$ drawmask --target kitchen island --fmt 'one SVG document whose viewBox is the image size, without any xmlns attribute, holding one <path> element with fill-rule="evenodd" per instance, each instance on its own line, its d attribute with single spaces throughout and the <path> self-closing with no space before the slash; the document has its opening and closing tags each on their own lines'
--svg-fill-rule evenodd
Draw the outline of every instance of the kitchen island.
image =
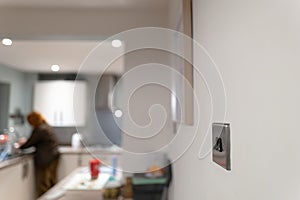
<svg viewBox="0 0 300 200">
<path fill-rule="evenodd" d="M 49 200 L 53 199 L 66 200 L 80 200 L 89 199 L 102 200 L 102 191 L 100 190 L 64 190 L 64 186 L 78 173 L 80 173 L 80 171 L 84 168 L 78 168 L 75 170 L 70 174 L 62 180 L 47 192 L 37 200 Z M 50 198 L 56 196 L 56 194 L 61 193 L 61 192 L 63 193 L 56 198 Z"/>
<path fill-rule="evenodd" d="M 89 166 L 89 162 L 92 158 L 96 158 L 101 160 L 101 164 L 105 166 L 110 166 L 112 165 L 112 161 L 114 157 L 118 160 L 121 160 L 119 159 L 122 153 L 121 149 L 115 146 L 104 148 L 100 146 L 93 146 L 77 148 L 73 148 L 70 146 L 61 146 L 59 147 L 59 151 L 61 154 L 60 161 L 58 169 L 58 178 L 59 182 L 61 180 L 68 175 L 73 171 L 79 167 Z M 120 166 L 120 162 L 116 163 Z"/>
<path fill-rule="evenodd" d="M 79 181 L 74 177 L 78 177 L 78 175 L 80 175 L 84 177 L 88 172 L 89 175 L 89 171 L 88 167 L 81 167 L 76 169 L 70 174 L 58 183 L 41 197 L 37 200 L 87 200 L 91 199 L 96 200 L 104 200 L 102 196 L 104 196 L 102 194 L 106 181 L 104 182 L 103 183 L 103 187 L 100 187 L 103 189 L 96 189 L 92 187 L 85 188 L 84 185 L 82 189 L 79 184 L 75 184 L 74 185 L 70 187 L 70 183 L 74 183 L 76 182 L 80 183 L 91 182 L 90 179 L 81 179 L 86 181 Z M 99 176 L 98 180 L 105 177 L 107 181 L 111 174 L 108 172 L 101 172 Z M 122 177 L 122 176 L 123 175 L 119 174 L 117 179 L 121 181 Z M 99 187 L 99 183 L 94 185 L 98 185 Z M 79 187 L 75 186 L 79 185 Z"/>
</svg>

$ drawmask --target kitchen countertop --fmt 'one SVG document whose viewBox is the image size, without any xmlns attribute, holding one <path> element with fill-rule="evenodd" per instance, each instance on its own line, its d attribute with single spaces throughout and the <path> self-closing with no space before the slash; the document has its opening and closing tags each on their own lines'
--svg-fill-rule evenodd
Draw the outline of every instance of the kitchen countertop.
<svg viewBox="0 0 300 200">
<path fill-rule="evenodd" d="M 5 160 L 0 162 L 0 170 L 4 168 L 12 166 L 20 163 L 24 161 L 28 161 L 26 160 L 34 158 L 32 154 L 20 154 L 15 156 L 14 156 Z"/>
<path fill-rule="evenodd" d="M 65 178 L 61 181 L 58 183 L 47 192 L 39 198 L 37 199 L 40 200 L 47 200 L 52 199 L 48 197 L 51 196 L 56 193 L 62 191 L 64 191 L 64 195 L 61 197 L 56 199 L 63 200 L 76 200 L 91 199 L 95 199 L 102 200 L 102 191 L 100 190 L 90 190 L 86 191 L 78 190 L 63 190 L 64 185 L 70 181 L 74 175 L 78 173 L 83 168 L 78 168 Z"/>
<path fill-rule="evenodd" d="M 123 150 L 116 146 L 106 147 L 105 148 L 100 146 L 93 146 L 77 148 L 73 148 L 72 146 L 60 146 L 59 149 L 60 153 L 65 154 L 87 154 L 91 153 L 108 154 L 121 154 Z"/>
<path fill-rule="evenodd" d="M 108 154 L 108 155 L 111 154 L 118 155 L 122 153 L 122 150 L 116 146 L 108 147 L 104 148 L 99 146 L 92 146 L 85 148 L 83 148 L 75 149 L 70 146 L 60 146 L 59 149 L 60 153 L 65 154 L 87 154 L 91 153 Z M 28 149 L 25 153 L 21 153 L 8 158 L 5 160 L 0 162 L 0 170 L 7 167 L 18 164 L 29 159 L 32 159 L 34 150 L 32 149 Z"/>
<path fill-rule="evenodd" d="M 52 199 L 59 200 L 75 200 L 92 199 L 103 200 L 102 194 L 102 190 L 65 190 L 63 189 L 65 185 L 69 183 L 70 180 L 74 180 L 72 179 L 76 174 L 81 173 L 87 168 L 85 167 L 80 167 L 75 170 L 61 181 L 58 183 L 47 192 L 38 199 L 36 200 L 48 200 Z M 62 194 L 59 198 L 50 198 L 50 197 L 59 192 L 63 192 L 63 196 Z"/>
</svg>

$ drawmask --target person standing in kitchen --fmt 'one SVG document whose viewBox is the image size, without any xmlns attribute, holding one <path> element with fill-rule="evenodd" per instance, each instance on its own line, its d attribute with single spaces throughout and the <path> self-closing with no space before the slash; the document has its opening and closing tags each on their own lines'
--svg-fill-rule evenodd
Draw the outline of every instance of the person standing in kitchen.
<svg viewBox="0 0 300 200">
<path fill-rule="evenodd" d="M 35 147 L 36 151 L 34 157 L 35 170 L 36 180 L 36 188 L 38 197 L 42 195 L 54 185 L 57 183 L 57 170 L 60 156 L 58 148 L 58 142 L 53 128 L 49 125 L 41 114 L 37 112 L 31 112 L 27 117 L 28 122 L 33 128 L 31 136 L 29 137 L 27 141 L 20 141 L 21 145 L 20 148 L 23 149 L 31 147 Z"/>
</svg>

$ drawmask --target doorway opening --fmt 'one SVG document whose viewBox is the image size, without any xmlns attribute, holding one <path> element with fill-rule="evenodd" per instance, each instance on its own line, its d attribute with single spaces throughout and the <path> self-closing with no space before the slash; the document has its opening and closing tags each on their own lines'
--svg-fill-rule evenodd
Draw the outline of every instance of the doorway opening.
<svg viewBox="0 0 300 200">
<path fill-rule="evenodd" d="M 9 111 L 9 104 L 10 88 L 10 84 L 6 83 L 0 83 L 0 132 L 1 132 L 8 127 Z"/>
</svg>

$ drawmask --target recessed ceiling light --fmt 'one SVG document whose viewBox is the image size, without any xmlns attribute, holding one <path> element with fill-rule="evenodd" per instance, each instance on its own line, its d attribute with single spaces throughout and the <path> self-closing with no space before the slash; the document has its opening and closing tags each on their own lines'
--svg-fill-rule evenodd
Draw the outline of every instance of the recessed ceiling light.
<svg viewBox="0 0 300 200">
<path fill-rule="evenodd" d="M 12 44 L 12 40 L 8 38 L 3 38 L 2 40 L 2 44 L 6 46 L 11 46 Z"/>
<path fill-rule="evenodd" d="M 122 46 L 122 42 L 121 41 L 116 39 L 117 40 L 113 40 L 112 42 L 112 46 L 117 48 Z"/>
<path fill-rule="evenodd" d="M 58 72 L 60 70 L 60 66 L 58 65 L 53 65 L 52 64 L 51 69 L 53 72 Z"/>
<path fill-rule="evenodd" d="M 121 110 L 116 110 L 114 113 L 117 118 L 118 118 L 122 117 L 123 113 Z"/>
</svg>

